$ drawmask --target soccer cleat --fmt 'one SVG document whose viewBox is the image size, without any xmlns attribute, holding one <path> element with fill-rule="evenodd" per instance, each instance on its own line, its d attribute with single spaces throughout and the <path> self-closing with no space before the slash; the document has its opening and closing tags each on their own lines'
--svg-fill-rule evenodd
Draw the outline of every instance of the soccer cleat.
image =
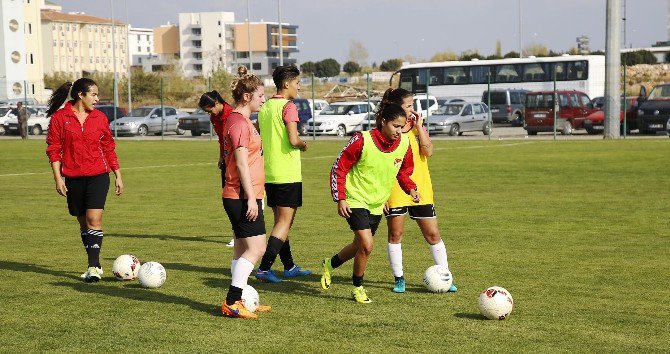
<svg viewBox="0 0 670 354">
<path fill-rule="evenodd" d="M 222 314 L 225 316 L 240 318 L 247 319 L 256 319 L 259 317 L 250 311 L 246 308 L 243 301 L 240 300 L 229 306 L 224 300 L 221 308 Z"/>
<path fill-rule="evenodd" d="M 393 291 L 393 292 L 398 293 L 404 293 L 406 289 L 406 286 L 404 277 L 400 277 L 395 280 Z"/>
<path fill-rule="evenodd" d="M 260 305 L 260 303 L 255 311 L 256 312 L 267 312 L 271 311 L 272 307 L 268 305 Z"/>
<path fill-rule="evenodd" d="M 298 265 L 294 265 L 291 269 L 287 270 L 284 270 L 283 273 L 284 278 L 292 278 L 300 276 L 305 276 L 313 274 L 310 270 L 306 270 L 299 267 Z"/>
<path fill-rule="evenodd" d="M 458 290 L 456 286 L 452 283 L 448 291 L 446 292 L 457 292 L 457 290 Z"/>
<path fill-rule="evenodd" d="M 321 285 L 323 289 L 329 289 L 331 285 L 331 276 L 333 272 L 333 269 L 329 258 L 327 258 L 322 261 L 323 270 L 323 274 L 321 278 Z"/>
<path fill-rule="evenodd" d="M 103 274 L 103 272 L 102 268 L 94 267 L 89 267 L 85 273 L 81 274 L 81 276 L 80 276 L 84 281 L 89 283 L 94 282 L 98 282 L 101 278 Z"/>
<path fill-rule="evenodd" d="M 270 283 L 274 283 L 281 282 L 282 280 L 276 276 L 273 270 L 263 271 L 259 269 L 258 269 L 255 275 L 256 278 L 264 282 Z"/>
<path fill-rule="evenodd" d="M 226 244 L 226 247 L 234 247 L 235 239 L 232 239 L 229 241 L 230 242 Z"/>
<path fill-rule="evenodd" d="M 356 302 L 361 303 L 369 303 L 373 302 L 369 299 L 363 286 L 358 286 L 360 287 L 354 287 L 352 290 L 352 297 Z"/>
</svg>

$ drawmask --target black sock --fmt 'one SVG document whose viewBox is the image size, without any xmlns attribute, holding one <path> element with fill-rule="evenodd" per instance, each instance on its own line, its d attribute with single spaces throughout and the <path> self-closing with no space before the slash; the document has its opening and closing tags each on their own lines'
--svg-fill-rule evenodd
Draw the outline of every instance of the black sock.
<svg viewBox="0 0 670 354">
<path fill-rule="evenodd" d="M 355 287 L 359 287 L 362 286 L 364 276 L 360 276 L 352 275 L 352 280 L 353 284 Z"/>
<path fill-rule="evenodd" d="M 102 230 L 96 230 L 89 229 L 87 232 L 87 238 L 86 236 L 87 244 L 88 266 L 101 268 L 99 260 L 100 251 L 102 246 L 103 236 Z"/>
<path fill-rule="evenodd" d="M 87 240 L 88 232 L 85 230 L 81 230 L 81 232 L 80 232 L 82 244 L 84 245 L 85 249 L 87 249 Z"/>
<path fill-rule="evenodd" d="M 274 236 L 270 236 L 268 240 L 268 245 L 267 243 L 266 251 L 262 258 L 261 263 L 258 270 L 266 271 L 270 270 L 275 260 L 281 249 L 284 242 L 278 238 Z"/>
<path fill-rule="evenodd" d="M 394 275 L 394 280 L 396 281 L 400 280 L 404 280 L 404 276 L 396 277 Z"/>
<path fill-rule="evenodd" d="M 289 270 L 293 268 L 295 264 L 293 260 L 292 254 L 288 238 L 283 244 L 282 248 L 281 248 L 279 253 L 280 259 L 283 265 L 285 270 Z"/>
<path fill-rule="evenodd" d="M 338 256 L 338 254 L 335 254 L 331 259 L 331 265 L 333 269 L 337 268 L 343 264 L 344 263 Z"/>
<path fill-rule="evenodd" d="M 237 301 L 241 300 L 243 289 L 232 285 L 229 288 L 226 299 L 226 304 L 228 305 L 232 305 Z"/>
</svg>

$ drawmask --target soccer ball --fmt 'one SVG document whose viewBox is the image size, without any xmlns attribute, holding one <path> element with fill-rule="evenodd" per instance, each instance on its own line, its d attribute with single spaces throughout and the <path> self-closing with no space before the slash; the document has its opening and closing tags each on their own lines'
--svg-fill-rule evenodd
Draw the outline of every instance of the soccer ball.
<svg viewBox="0 0 670 354">
<path fill-rule="evenodd" d="M 452 284 L 453 279 L 451 274 L 447 267 L 439 265 L 433 265 L 426 270 L 424 276 L 423 280 L 426 287 L 429 291 L 441 293 L 442 292 L 448 292 Z"/>
<path fill-rule="evenodd" d="M 489 319 L 502 320 L 506 319 L 510 314 L 513 308 L 513 299 L 510 293 L 506 289 L 496 286 L 488 288 L 479 295 L 479 308 L 482 315 Z"/>
<path fill-rule="evenodd" d="M 243 290 L 242 295 L 242 301 L 244 302 L 245 306 L 249 311 L 254 312 L 256 311 L 259 305 L 259 294 L 251 285 L 247 285 Z"/>
<path fill-rule="evenodd" d="M 160 263 L 156 262 L 146 262 L 140 267 L 138 275 L 139 284 L 143 287 L 150 288 L 157 288 L 163 285 L 166 280 L 166 270 Z"/>
<path fill-rule="evenodd" d="M 112 267 L 112 271 L 115 277 L 120 280 L 133 280 L 137 278 L 138 272 L 140 268 L 140 263 L 139 259 L 132 255 L 125 254 L 118 257 L 114 262 Z"/>
</svg>

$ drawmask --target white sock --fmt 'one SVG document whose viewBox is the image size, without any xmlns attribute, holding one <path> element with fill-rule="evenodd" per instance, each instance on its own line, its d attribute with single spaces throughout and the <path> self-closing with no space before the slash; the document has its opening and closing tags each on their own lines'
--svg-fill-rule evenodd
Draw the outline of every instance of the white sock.
<svg viewBox="0 0 670 354">
<path fill-rule="evenodd" d="M 397 244 L 387 243 L 387 248 L 388 256 L 391 268 L 395 277 L 402 277 L 403 275 L 402 252 L 401 243 Z"/>
<path fill-rule="evenodd" d="M 238 260 L 239 259 L 233 259 L 231 262 L 231 277 L 233 273 Z"/>
<path fill-rule="evenodd" d="M 441 239 L 439 243 L 434 245 L 430 245 L 430 251 L 435 263 L 435 264 L 444 266 L 448 268 L 447 253 L 446 246 L 445 246 L 443 241 Z"/>
<path fill-rule="evenodd" d="M 234 286 L 243 289 L 247 284 L 248 278 L 254 268 L 254 264 L 244 258 L 240 257 L 236 262 L 233 269 L 232 274 L 232 286 Z"/>
</svg>

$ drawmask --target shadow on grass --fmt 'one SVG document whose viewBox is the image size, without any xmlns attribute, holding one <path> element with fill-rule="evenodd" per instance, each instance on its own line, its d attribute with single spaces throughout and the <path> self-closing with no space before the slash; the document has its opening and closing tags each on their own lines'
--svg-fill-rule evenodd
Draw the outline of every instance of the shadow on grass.
<svg viewBox="0 0 670 354">
<path fill-rule="evenodd" d="M 161 263 L 166 269 L 173 270 L 187 271 L 203 273 L 207 273 L 218 274 L 229 277 L 231 272 L 229 267 L 213 267 L 201 266 L 193 265 L 185 263 Z"/>
<path fill-rule="evenodd" d="M 222 244 L 226 244 L 230 241 L 230 236 L 192 236 L 166 235 L 151 235 L 133 234 L 111 233 L 106 233 L 105 236 L 128 238 L 154 239 L 158 240 L 167 241 L 177 241 L 200 242 L 205 242 Z M 217 240 L 213 240 L 213 238 L 217 238 Z"/>
<path fill-rule="evenodd" d="M 319 278 L 313 275 L 299 278 L 307 281 L 295 281 L 295 278 L 290 279 L 277 283 L 267 283 L 257 280 L 252 274 L 249 279 L 248 284 L 255 288 L 259 293 L 268 292 L 301 295 L 324 298 L 332 298 L 332 294 L 327 293 L 325 290 L 321 289 Z M 230 283 L 230 279 L 218 278 L 205 278 L 203 283 L 207 286 L 218 289 L 227 290 Z M 226 277 L 229 278 L 229 273 Z"/>
<path fill-rule="evenodd" d="M 474 313 L 457 313 L 453 315 L 458 318 L 468 319 L 472 320 L 487 321 L 488 319 L 484 316 L 480 314 Z"/>
<path fill-rule="evenodd" d="M 66 282 L 56 282 L 51 285 L 70 288 L 83 293 L 94 294 L 123 298 L 124 300 L 129 299 L 139 301 L 175 304 L 187 306 L 194 310 L 206 313 L 218 317 L 222 316 L 219 308 L 215 305 L 202 303 L 183 297 L 172 295 L 163 294 L 154 290 L 142 288 L 137 284 L 129 284 L 122 287 L 101 285 L 101 283 L 91 284 L 80 282 L 76 283 Z"/>
<path fill-rule="evenodd" d="M 22 272 L 36 273 L 72 279 L 80 281 L 81 280 L 79 275 L 70 273 L 60 270 L 56 270 L 33 264 L 7 261 L 0 261 L 0 270 L 6 270 Z"/>
</svg>

